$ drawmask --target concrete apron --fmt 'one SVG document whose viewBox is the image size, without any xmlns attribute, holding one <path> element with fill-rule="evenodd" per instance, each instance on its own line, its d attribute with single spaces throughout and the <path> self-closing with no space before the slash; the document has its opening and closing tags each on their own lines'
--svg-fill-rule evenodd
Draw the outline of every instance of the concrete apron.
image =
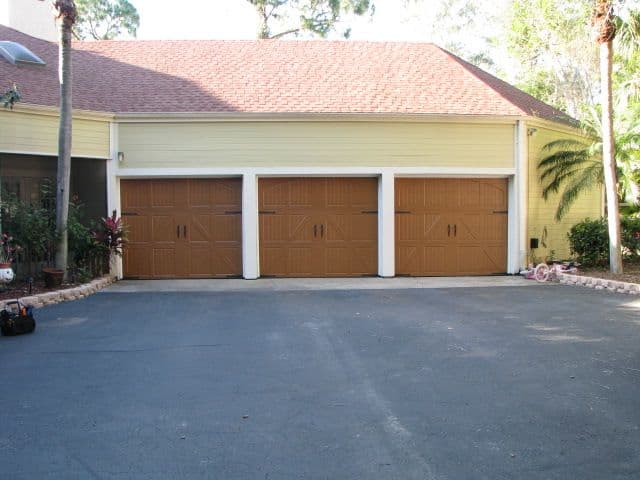
<svg viewBox="0 0 640 480">
<path fill-rule="evenodd" d="M 376 277 L 356 278 L 263 278 L 255 280 L 232 279 L 178 280 L 122 280 L 101 291 L 108 293 L 158 292 L 205 292 L 256 291 L 306 291 L 325 290 L 424 289 L 447 288 L 500 287 L 523 287 L 537 285 L 535 281 L 527 280 L 520 276 L 492 276 L 488 277 L 405 277 L 383 278 Z"/>
</svg>

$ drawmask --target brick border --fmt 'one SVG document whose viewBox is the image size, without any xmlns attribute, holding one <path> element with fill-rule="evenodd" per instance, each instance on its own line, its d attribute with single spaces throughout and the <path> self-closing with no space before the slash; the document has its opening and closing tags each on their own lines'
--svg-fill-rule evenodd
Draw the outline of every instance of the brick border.
<svg viewBox="0 0 640 480">
<path fill-rule="evenodd" d="M 558 277 L 561 284 L 584 286 L 589 288 L 593 288 L 597 290 L 607 290 L 612 292 L 629 294 L 632 295 L 640 295 L 640 284 L 618 281 L 593 277 L 561 273 Z"/>
<path fill-rule="evenodd" d="M 44 293 L 32 296 L 20 297 L 20 301 L 24 304 L 36 308 L 40 308 L 49 305 L 80 299 L 88 296 L 111 284 L 116 280 L 115 276 L 108 275 L 95 279 L 88 283 L 72 288 Z"/>
</svg>

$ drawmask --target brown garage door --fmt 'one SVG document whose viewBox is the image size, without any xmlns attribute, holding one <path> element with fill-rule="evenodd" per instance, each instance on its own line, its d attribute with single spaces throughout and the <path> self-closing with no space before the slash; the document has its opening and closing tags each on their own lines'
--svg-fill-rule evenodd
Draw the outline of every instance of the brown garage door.
<svg viewBox="0 0 640 480">
<path fill-rule="evenodd" d="M 122 214 L 128 230 L 128 242 L 124 254 L 124 276 L 130 278 L 202 278 L 240 276 L 242 272 L 241 245 L 241 178 L 227 179 L 121 180 L 121 190 Z"/>
<path fill-rule="evenodd" d="M 260 263 L 262 276 L 300 277 L 339 277 L 377 275 L 377 178 L 266 178 L 259 181 L 260 239 Z"/>
<path fill-rule="evenodd" d="M 401 275 L 427 276 L 462 275 L 484 275 L 505 273 L 507 268 L 507 179 L 396 179 L 396 274 Z"/>
</svg>

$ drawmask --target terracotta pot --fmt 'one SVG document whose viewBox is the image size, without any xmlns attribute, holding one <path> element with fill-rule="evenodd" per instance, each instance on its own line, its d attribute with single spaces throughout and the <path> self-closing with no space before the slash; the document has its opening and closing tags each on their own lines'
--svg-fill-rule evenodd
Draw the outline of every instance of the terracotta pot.
<svg viewBox="0 0 640 480">
<path fill-rule="evenodd" d="M 43 268 L 42 271 L 44 275 L 45 286 L 48 288 L 53 288 L 61 286 L 64 274 L 64 270 L 53 268 Z"/>
</svg>

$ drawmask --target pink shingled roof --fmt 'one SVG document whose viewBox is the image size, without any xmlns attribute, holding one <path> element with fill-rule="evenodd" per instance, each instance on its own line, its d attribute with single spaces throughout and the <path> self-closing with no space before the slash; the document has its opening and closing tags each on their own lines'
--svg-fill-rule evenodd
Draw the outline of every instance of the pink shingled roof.
<svg viewBox="0 0 640 480">
<path fill-rule="evenodd" d="M 226 112 L 249 113 L 319 113 L 431 114 L 533 116 L 560 121 L 570 120 L 565 114 L 432 44 L 413 43 L 336 41 L 122 41 L 74 42 L 74 108 L 120 113 L 129 112 Z M 25 45 L 47 62 L 47 67 L 24 66 L 16 67 L 0 58 L 0 78 L 18 83 L 25 103 L 54 106 L 58 104 L 57 67 L 57 45 L 28 36 L 0 25 L 0 40 L 13 40 Z"/>
</svg>

